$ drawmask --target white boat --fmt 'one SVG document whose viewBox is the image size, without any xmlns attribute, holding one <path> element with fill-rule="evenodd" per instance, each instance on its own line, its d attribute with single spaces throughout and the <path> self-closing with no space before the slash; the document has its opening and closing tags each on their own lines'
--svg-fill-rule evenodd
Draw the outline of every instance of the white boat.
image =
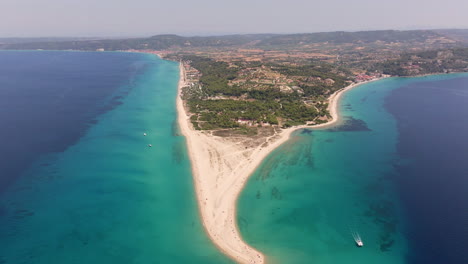
<svg viewBox="0 0 468 264">
<path fill-rule="evenodd" d="M 364 245 L 362 241 L 361 240 L 357 240 L 356 243 L 358 247 L 362 247 Z"/>
<path fill-rule="evenodd" d="M 152 147 L 152 144 L 149 144 L 148 147 Z"/>
<path fill-rule="evenodd" d="M 144 136 L 148 135 L 146 134 L 148 133 L 143 133 Z"/>
<path fill-rule="evenodd" d="M 364 245 L 364 244 L 358 232 L 352 232 L 353 239 L 354 239 L 357 246 L 359 247 L 363 247 Z"/>
</svg>

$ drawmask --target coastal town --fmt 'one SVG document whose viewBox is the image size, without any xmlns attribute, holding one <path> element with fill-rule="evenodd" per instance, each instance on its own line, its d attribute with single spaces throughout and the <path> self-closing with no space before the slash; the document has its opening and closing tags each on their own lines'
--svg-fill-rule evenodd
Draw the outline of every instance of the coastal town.
<svg viewBox="0 0 468 264">
<path fill-rule="evenodd" d="M 302 70 L 304 66 L 286 66 L 279 64 L 263 64 L 244 62 L 223 62 L 227 68 L 232 69 L 233 75 L 226 79 L 219 82 L 217 87 L 223 89 L 223 84 L 227 92 L 219 92 L 208 95 L 204 89 L 203 73 L 193 66 L 193 60 L 180 60 L 186 72 L 186 86 L 183 91 L 183 98 L 189 103 L 202 100 L 212 104 L 216 102 L 221 105 L 229 102 L 242 101 L 246 104 L 258 104 L 266 100 L 271 100 L 270 108 L 265 111 L 256 110 L 256 114 L 249 115 L 242 109 L 228 112 L 224 108 L 221 112 L 210 105 L 200 110 L 200 103 L 197 103 L 197 107 L 189 107 L 192 114 L 191 118 L 193 126 L 197 129 L 244 128 L 254 131 L 258 127 L 277 125 L 284 128 L 293 125 L 307 124 L 311 125 L 323 123 L 330 119 L 330 115 L 327 109 L 328 105 L 327 101 L 331 94 L 347 86 L 390 76 L 382 73 L 361 73 L 353 74 L 347 71 L 340 71 L 323 64 L 310 67 L 306 70 Z M 282 105 L 292 101 L 296 102 L 298 107 L 302 107 L 309 110 L 306 115 L 298 118 L 283 113 L 281 107 L 274 111 L 275 104 Z M 222 122 L 213 123 L 214 118 L 225 115 L 233 122 Z M 205 77 L 213 73 L 205 72 Z M 214 116 L 212 111 L 218 111 Z M 319 70 L 309 70 L 315 68 Z"/>
</svg>

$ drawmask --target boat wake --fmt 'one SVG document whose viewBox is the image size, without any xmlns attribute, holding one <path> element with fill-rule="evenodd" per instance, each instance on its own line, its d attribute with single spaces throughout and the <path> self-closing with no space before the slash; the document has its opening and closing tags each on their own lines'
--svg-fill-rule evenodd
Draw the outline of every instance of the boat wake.
<svg viewBox="0 0 468 264">
<path fill-rule="evenodd" d="M 359 233 L 356 231 L 351 231 L 351 233 L 355 242 L 358 247 L 360 247 L 364 246 L 364 245 Z"/>
</svg>

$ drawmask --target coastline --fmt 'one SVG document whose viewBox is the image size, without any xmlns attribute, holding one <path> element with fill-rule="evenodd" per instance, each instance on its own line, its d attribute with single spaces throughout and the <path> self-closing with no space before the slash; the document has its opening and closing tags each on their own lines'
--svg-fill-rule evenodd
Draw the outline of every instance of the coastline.
<svg viewBox="0 0 468 264">
<path fill-rule="evenodd" d="M 177 103 L 178 121 L 181 132 L 186 138 L 188 152 L 191 162 L 193 177 L 199 209 L 203 225 L 209 237 L 219 249 L 238 263 L 250 263 L 261 264 L 265 263 L 265 256 L 242 240 L 236 220 L 236 207 L 237 199 L 249 177 L 261 163 L 271 152 L 290 138 L 291 133 L 299 129 L 307 128 L 311 129 L 326 128 L 338 123 L 340 119 L 338 110 L 338 103 L 343 93 L 363 84 L 383 79 L 381 78 L 359 83 L 355 83 L 337 91 L 330 96 L 328 109 L 332 119 L 325 123 L 314 125 L 306 125 L 296 126 L 284 129 L 270 137 L 266 138 L 264 143 L 256 147 L 244 148 L 238 144 L 225 138 L 214 136 L 206 131 L 199 131 L 192 129 L 189 117 L 186 112 L 181 97 L 182 89 L 185 85 L 185 70 L 183 64 L 179 62 L 180 77 L 178 87 Z"/>
<path fill-rule="evenodd" d="M 328 110 L 331 116 L 331 120 L 327 121 L 326 123 L 314 125 L 309 125 L 293 127 L 291 128 L 295 128 L 293 131 L 297 129 L 306 128 L 310 128 L 314 129 L 321 128 L 326 128 L 338 124 L 341 119 L 339 112 L 339 103 L 340 99 L 344 93 L 352 89 L 368 83 L 382 80 L 388 78 L 392 77 L 381 77 L 374 79 L 358 83 L 354 83 L 337 91 L 330 96 L 328 100 L 329 100 Z"/>
</svg>

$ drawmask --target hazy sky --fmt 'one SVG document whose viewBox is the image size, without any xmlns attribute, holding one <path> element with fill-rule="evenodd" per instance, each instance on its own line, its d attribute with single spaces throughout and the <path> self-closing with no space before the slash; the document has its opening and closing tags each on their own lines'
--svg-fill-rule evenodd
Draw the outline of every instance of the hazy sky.
<svg viewBox="0 0 468 264">
<path fill-rule="evenodd" d="M 166 33 L 189 35 L 223 34 L 234 33 L 289 33 L 346 30 L 442 28 L 468 28 L 468 0 L 347 0 L 232 0 L 228 1 L 220 0 L 99 0 L 0 0 L 0 37 L 75 36 L 142 36 Z"/>
</svg>

